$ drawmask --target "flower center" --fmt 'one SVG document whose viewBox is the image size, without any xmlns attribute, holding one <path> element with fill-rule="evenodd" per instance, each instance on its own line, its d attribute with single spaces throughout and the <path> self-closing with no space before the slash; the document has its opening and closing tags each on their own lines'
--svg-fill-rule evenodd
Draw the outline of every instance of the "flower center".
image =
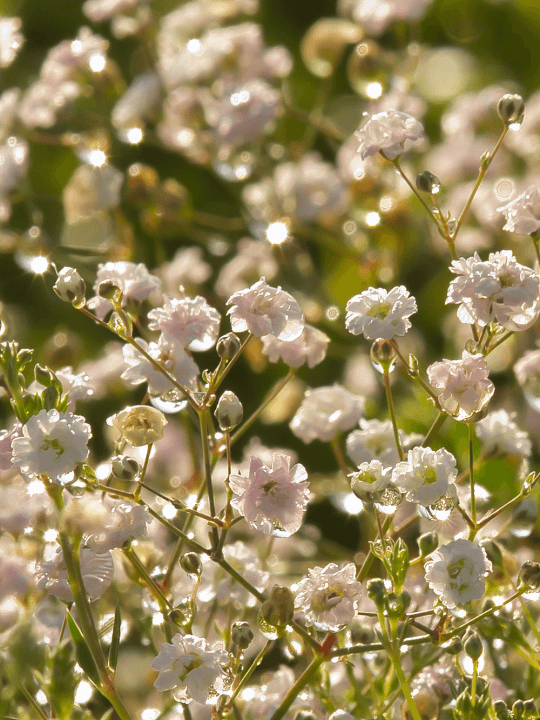
<svg viewBox="0 0 540 720">
<path fill-rule="evenodd" d="M 48 451 L 49 449 L 53 450 L 57 457 L 60 457 L 66 450 L 62 447 L 57 439 L 53 439 L 51 440 L 49 436 L 46 436 L 40 448 L 41 450 Z"/>
</svg>

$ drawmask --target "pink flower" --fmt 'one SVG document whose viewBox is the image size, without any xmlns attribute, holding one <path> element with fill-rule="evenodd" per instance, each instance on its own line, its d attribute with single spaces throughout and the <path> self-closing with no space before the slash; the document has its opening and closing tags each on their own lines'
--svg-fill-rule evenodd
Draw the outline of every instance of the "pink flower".
<svg viewBox="0 0 540 720">
<path fill-rule="evenodd" d="M 355 134 L 360 143 L 358 150 L 362 161 L 380 151 L 387 159 L 392 160 L 399 156 L 409 147 L 423 138 L 424 134 L 424 129 L 421 123 L 413 117 L 404 112 L 394 109 L 390 109 L 371 116 L 360 128 Z"/>
<path fill-rule="evenodd" d="M 492 397 L 495 387 L 488 377 L 489 373 L 485 358 L 480 354 L 474 354 L 464 351 L 461 360 L 445 360 L 432 364 L 427 370 L 429 382 L 437 391 L 439 403 L 444 411 L 461 421 L 469 420 L 476 413 L 483 409 Z"/>
</svg>

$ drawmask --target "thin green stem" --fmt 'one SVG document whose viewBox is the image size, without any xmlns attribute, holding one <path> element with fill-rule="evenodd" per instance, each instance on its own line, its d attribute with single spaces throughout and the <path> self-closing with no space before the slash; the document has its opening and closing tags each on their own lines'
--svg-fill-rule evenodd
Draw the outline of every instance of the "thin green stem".
<svg viewBox="0 0 540 720">
<path fill-rule="evenodd" d="M 231 705 L 236 699 L 238 695 L 246 684 L 262 660 L 273 641 L 267 639 L 267 641 L 261 650 L 244 673 L 238 678 L 238 682 L 233 685 L 233 691 L 231 696 L 226 705 Z"/>
<path fill-rule="evenodd" d="M 489 616 L 517 598 L 527 590 L 523 589 L 518 591 L 509 597 L 502 603 L 492 606 L 474 618 L 464 623 L 451 631 L 448 632 L 441 636 L 440 641 L 442 643 L 461 633 L 461 632 L 484 618 Z"/>
<path fill-rule="evenodd" d="M 393 401 L 390 383 L 390 375 L 388 367 L 384 367 L 383 375 L 387 402 L 393 428 L 395 442 L 400 461 L 403 461 L 404 455 L 401 443 Z"/>
<path fill-rule="evenodd" d="M 448 416 L 445 412 L 441 411 L 433 423 L 422 443 L 422 447 L 428 447 L 437 435 L 445 421 Z"/>
<path fill-rule="evenodd" d="M 362 654 L 385 650 L 383 643 L 370 643 L 372 644 L 355 645 L 337 649 L 328 654 L 329 659 L 345 656 L 351 654 Z M 410 646 L 424 644 L 429 642 L 432 643 L 432 637 L 428 635 L 423 635 L 410 638 L 406 638 L 401 641 L 401 645 Z"/>
<path fill-rule="evenodd" d="M 210 513 L 212 517 L 216 516 L 215 502 L 213 490 L 212 477 L 212 471 L 210 455 L 208 432 L 208 409 L 203 409 L 199 414 L 200 430 L 203 455 L 203 461 L 205 473 L 205 486 L 208 497 Z M 219 543 L 219 535 L 216 527 L 212 526 L 211 530 L 213 550 L 217 550 Z"/>
<path fill-rule="evenodd" d="M 298 696 L 302 691 L 314 678 L 323 662 L 326 658 L 325 655 L 320 654 L 315 656 L 311 662 L 287 693 L 277 709 L 272 715 L 269 720 L 282 720 Z"/>
<path fill-rule="evenodd" d="M 529 611 L 523 598 L 520 593 L 518 600 L 521 606 L 526 619 L 530 627 L 540 646 L 540 632 Z M 512 578 L 510 574 L 507 570 L 503 564 L 502 568 L 503 572 L 507 579 L 510 583 L 515 592 L 519 592 L 517 587 Z"/>
<path fill-rule="evenodd" d="M 473 527 L 469 536 L 469 540 L 473 540 L 476 533 L 476 522 L 477 518 L 476 511 L 475 485 L 474 474 L 474 425 L 471 421 L 468 426 L 469 444 L 469 474 L 470 490 L 471 518 L 473 525 Z"/>
<path fill-rule="evenodd" d="M 134 495 L 136 499 L 139 499 L 141 495 L 143 484 L 147 470 L 152 448 L 154 443 L 150 443 L 147 447 L 146 453 L 138 484 L 135 490 Z"/>
<path fill-rule="evenodd" d="M 218 389 L 247 346 L 254 336 L 250 332 L 237 352 L 226 365 L 220 373 L 216 374 L 209 386 L 200 407 L 205 408 L 210 398 Z"/>
<path fill-rule="evenodd" d="M 168 610 L 172 609 L 172 604 L 163 593 L 152 578 L 135 552 L 132 547 L 124 547 L 123 552 L 135 569 L 140 578 L 157 601 L 161 610 Z"/>
<path fill-rule="evenodd" d="M 23 685 L 19 685 L 20 689 L 26 698 L 33 708 L 40 720 L 50 720 L 41 708 L 35 699 L 27 689 Z"/>
<path fill-rule="evenodd" d="M 514 331 L 511 330 L 506 333 L 496 342 L 488 347 L 484 353 L 484 357 L 486 357 L 498 347 L 502 344 L 513 335 L 514 335 Z"/>
<path fill-rule="evenodd" d="M 393 160 L 389 160 L 394 166 L 398 173 L 406 183 L 427 212 L 429 216 L 436 226 L 440 234 L 446 239 L 447 239 L 444 234 L 440 223 L 436 216 L 420 194 L 418 190 L 405 173 L 402 168 L 399 161 L 399 156 Z M 383 153 L 383 157 L 388 160 L 384 155 Z"/>
</svg>

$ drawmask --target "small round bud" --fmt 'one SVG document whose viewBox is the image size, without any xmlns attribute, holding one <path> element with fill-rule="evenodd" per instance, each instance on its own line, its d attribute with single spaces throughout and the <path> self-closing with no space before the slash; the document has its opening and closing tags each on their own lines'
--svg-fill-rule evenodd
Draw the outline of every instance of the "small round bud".
<svg viewBox="0 0 540 720">
<path fill-rule="evenodd" d="M 405 611 L 404 603 L 400 595 L 393 592 L 389 592 L 386 598 L 386 605 L 388 616 L 392 618 L 397 619 L 402 617 Z"/>
<path fill-rule="evenodd" d="M 457 655 L 462 652 L 463 648 L 463 643 L 459 637 L 455 637 L 451 639 L 448 645 L 444 647 L 445 651 L 450 655 L 453 656 Z"/>
<path fill-rule="evenodd" d="M 50 387 L 54 380 L 54 376 L 50 369 L 42 366 L 37 363 L 34 367 L 34 377 L 37 383 L 45 387 Z"/>
<path fill-rule="evenodd" d="M 416 185 L 419 190 L 431 194 L 435 194 L 439 193 L 441 186 L 441 182 L 439 178 L 435 175 L 429 171 L 424 171 L 416 176 Z"/>
<path fill-rule="evenodd" d="M 116 428 L 125 441 L 130 445 L 134 447 L 139 447 L 157 442 L 163 437 L 163 428 L 168 422 L 164 414 L 157 409 L 150 406 L 141 405 L 139 406 L 129 407 L 119 413 L 108 418 L 107 423 Z"/>
<path fill-rule="evenodd" d="M 392 369 L 397 357 L 397 354 L 391 342 L 384 339 L 376 339 L 372 345 L 370 352 L 371 359 L 373 363 L 381 367 L 383 372 L 388 371 Z"/>
<path fill-rule="evenodd" d="M 536 718 L 538 714 L 536 708 L 535 702 L 532 698 L 524 701 L 524 706 L 523 717 L 527 720 L 532 720 Z"/>
<path fill-rule="evenodd" d="M 463 644 L 465 653 L 474 661 L 476 661 L 482 656 L 483 652 L 483 647 L 482 642 L 480 638 L 476 632 L 472 632 L 465 639 Z"/>
<path fill-rule="evenodd" d="M 527 561 L 523 564 L 519 574 L 519 578 L 518 579 L 521 584 L 534 591 L 540 590 L 540 565 L 539 563 Z"/>
<path fill-rule="evenodd" d="M 202 572 L 202 562 L 198 554 L 194 552 L 188 552 L 183 555 L 180 560 L 180 566 L 186 573 L 197 576 L 200 576 Z"/>
<path fill-rule="evenodd" d="M 225 391 L 219 401 L 214 414 L 222 431 L 229 431 L 233 429 L 241 423 L 243 415 L 243 409 L 242 404 L 236 395 L 230 391 Z"/>
<path fill-rule="evenodd" d="M 439 538 L 437 532 L 429 532 L 425 533 L 418 538 L 418 545 L 421 557 L 426 557 L 436 550 L 439 545 Z"/>
<path fill-rule="evenodd" d="M 272 589 L 268 598 L 262 604 L 259 611 L 260 618 L 267 624 L 281 632 L 285 630 L 286 626 L 292 622 L 294 611 L 294 596 L 292 592 L 289 588 L 275 585 Z"/>
<path fill-rule="evenodd" d="M 119 287 L 111 280 L 106 280 L 99 283 L 97 290 L 97 294 L 98 296 L 111 301 L 119 301 L 121 295 L 121 291 Z"/>
<path fill-rule="evenodd" d="M 494 566 L 499 567 L 503 567 L 503 558 L 501 550 L 498 544 L 494 540 L 486 539 L 480 542 L 481 547 L 485 550 L 488 559 L 492 564 Z"/>
<path fill-rule="evenodd" d="M 247 649 L 251 643 L 254 637 L 254 634 L 247 622 L 239 621 L 232 624 L 231 635 L 232 642 L 236 644 L 241 649 Z"/>
<path fill-rule="evenodd" d="M 85 300 L 86 286 L 83 279 L 75 269 L 70 267 L 64 267 L 59 273 L 53 289 L 61 300 L 71 303 L 77 307 L 83 307 Z"/>
<path fill-rule="evenodd" d="M 524 711 L 524 704 L 523 700 L 519 699 L 514 702 L 512 709 L 512 713 L 515 720 L 519 720 L 523 717 Z"/>
<path fill-rule="evenodd" d="M 386 590 L 384 582 L 381 578 L 371 578 L 367 583 L 366 588 L 368 597 L 378 606 L 384 604 L 384 599 L 386 594 Z"/>
<path fill-rule="evenodd" d="M 506 704 L 503 700 L 497 700 L 493 702 L 493 709 L 496 716 L 498 720 L 510 720 L 510 714 L 508 708 Z"/>
<path fill-rule="evenodd" d="M 400 595 L 401 601 L 403 605 L 404 611 L 405 612 L 408 608 L 412 602 L 412 598 L 409 592 L 405 591 L 403 591 Z"/>
<path fill-rule="evenodd" d="M 522 124 L 524 116 L 525 106 L 523 99 L 520 95 L 514 94 L 506 94 L 498 101 L 498 113 L 505 126 L 509 127 L 513 126 L 518 127 Z"/>
<path fill-rule="evenodd" d="M 128 456 L 116 456 L 112 459 L 111 466 L 112 475 L 119 479 L 129 481 L 133 480 L 139 473 L 141 469 L 140 465 L 137 460 Z"/>
<path fill-rule="evenodd" d="M 219 338 L 216 345 L 216 350 L 219 357 L 226 360 L 231 360 L 237 353 L 240 349 L 241 345 L 241 341 L 236 334 L 231 332 Z"/>
</svg>

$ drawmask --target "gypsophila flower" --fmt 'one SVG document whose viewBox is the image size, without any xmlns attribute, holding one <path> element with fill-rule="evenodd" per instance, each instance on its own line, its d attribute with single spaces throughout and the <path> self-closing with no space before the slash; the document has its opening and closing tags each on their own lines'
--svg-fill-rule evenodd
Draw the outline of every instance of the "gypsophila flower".
<svg viewBox="0 0 540 720">
<path fill-rule="evenodd" d="M 436 391 L 441 408 L 446 412 L 461 421 L 466 421 L 486 406 L 494 393 L 494 384 L 488 379 L 489 372 L 485 358 L 480 354 L 474 354 L 464 351 L 461 360 L 445 360 L 434 363 L 427 368 L 428 380 Z"/>
<path fill-rule="evenodd" d="M 87 547 L 83 547 L 80 552 L 80 569 L 84 587 L 88 596 L 91 601 L 98 599 L 107 589 L 113 580 L 114 568 L 111 552 L 96 553 Z M 61 548 L 58 548 L 53 559 L 42 563 L 36 571 L 36 583 L 38 588 L 45 589 L 50 593 L 66 603 L 72 603 L 74 599 L 68 579 L 68 575 L 64 561 Z"/>
<path fill-rule="evenodd" d="M 93 22 L 97 23 L 109 19 L 116 14 L 132 8 L 143 0 L 86 0 L 82 7 L 83 13 Z"/>
<path fill-rule="evenodd" d="M 518 263 L 510 251 L 504 251 L 490 254 L 488 261 L 482 262 L 477 253 L 471 258 L 454 260 L 449 270 L 459 276 L 450 283 L 446 302 L 459 304 L 458 317 L 461 322 L 468 324 L 476 323 L 481 327 L 494 322 L 509 330 L 518 331 L 527 329 L 536 321 L 540 312 L 540 277 L 529 268 Z"/>
<path fill-rule="evenodd" d="M 174 698 L 179 702 L 188 703 L 193 700 L 202 704 L 216 704 L 221 696 L 230 694 L 231 678 L 229 668 L 230 658 L 220 643 L 208 644 L 205 639 L 190 635 L 175 634 L 171 643 L 161 643 L 161 650 L 150 665 L 160 673 L 153 686 L 160 692 L 172 690 Z"/>
<path fill-rule="evenodd" d="M 134 447 L 140 447 L 145 445 L 154 443 L 163 438 L 163 428 L 168 422 L 163 413 L 154 407 L 141 405 L 139 406 L 129 407 L 107 419 L 107 423 L 115 428 L 126 442 Z"/>
<path fill-rule="evenodd" d="M 540 191 L 536 185 L 532 184 L 527 187 L 526 191 L 507 204 L 496 209 L 505 216 L 506 222 L 503 228 L 505 230 L 520 235 L 531 235 L 540 229 Z"/>
<path fill-rule="evenodd" d="M 485 592 L 485 585 L 484 576 L 491 572 L 492 566 L 483 548 L 468 540 L 460 539 L 441 546 L 432 554 L 431 559 L 425 566 L 426 576 L 426 581 L 435 593 L 449 609 L 482 597 Z"/>
<path fill-rule="evenodd" d="M 198 366 L 178 341 L 167 339 L 162 334 L 157 343 L 147 343 L 140 338 L 135 342 L 172 375 L 181 386 L 192 386 L 199 372 Z M 120 376 L 134 386 L 147 381 L 149 394 L 158 395 L 171 390 L 173 386 L 166 376 L 161 372 L 140 352 L 132 344 L 126 344 L 123 348 L 124 361 L 129 366 Z"/>
<path fill-rule="evenodd" d="M 368 462 L 364 462 L 359 465 L 357 471 L 349 475 L 351 482 L 351 487 L 355 494 L 372 493 L 376 493 L 385 489 L 391 480 L 391 468 L 385 468 L 379 460 L 375 459 Z"/>
<path fill-rule="evenodd" d="M 314 438 L 329 443 L 339 432 L 351 429 L 358 421 L 364 409 L 364 398 L 354 395 L 339 385 L 333 386 L 326 386 L 306 391 L 303 401 L 290 424 L 290 427 L 294 434 L 304 442 L 309 444 Z"/>
<path fill-rule="evenodd" d="M 484 418 L 475 424 L 475 431 L 477 436 L 481 441 L 485 456 L 504 454 L 519 455 L 523 457 L 529 457 L 533 448 L 528 435 L 525 431 L 520 430 L 515 421 L 516 413 L 509 413 L 504 410 L 498 410 L 490 413 Z"/>
<path fill-rule="evenodd" d="M 361 418 L 360 423 L 360 429 L 354 430 L 346 437 L 346 450 L 348 455 L 358 467 L 363 463 L 368 463 L 372 460 L 377 459 L 386 467 L 395 465 L 399 460 L 391 420 L 381 421 L 376 419 L 368 420 Z M 400 437 L 402 444 L 405 438 L 400 430 Z"/>
<path fill-rule="evenodd" d="M 280 537 L 288 537 L 300 528 L 309 496 L 309 485 L 305 468 L 299 463 L 290 468 L 290 458 L 284 455 L 273 454 L 270 468 L 259 457 L 251 456 L 248 478 L 240 474 L 232 474 L 229 479 L 230 486 L 236 496 L 231 503 L 244 517 L 251 526 L 265 534 Z"/>
<path fill-rule="evenodd" d="M 242 332 L 247 330 L 257 337 L 272 335 L 283 341 L 293 341 L 301 334 L 304 327 L 304 316 L 296 300 L 290 295 L 279 287 L 275 288 L 270 286 L 262 278 L 248 289 L 234 293 L 226 303 L 231 306 L 228 311 L 233 332 Z"/>
<path fill-rule="evenodd" d="M 160 292 L 161 282 L 159 278 L 151 274 L 143 263 L 136 264 L 131 262 L 108 262 L 99 266 L 94 287 L 96 293 L 101 282 L 110 281 L 117 285 L 122 293 L 122 305 L 125 306 L 130 300 L 139 303 L 147 299 L 154 293 Z M 112 309 L 113 305 L 108 299 L 97 296 L 88 301 L 87 307 L 94 310 L 96 315 L 101 319 Z"/>
<path fill-rule="evenodd" d="M 390 109 L 371 116 L 356 132 L 356 136 L 360 144 L 358 150 L 362 161 L 380 151 L 388 160 L 393 160 L 419 141 L 424 138 L 424 129 L 421 123 L 409 114 L 395 109 Z"/>
<path fill-rule="evenodd" d="M 366 339 L 375 340 L 380 338 L 389 340 L 398 335 L 405 335 L 412 323 L 407 319 L 417 311 L 416 301 L 409 293 L 404 286 L 398 286 L 389 291 L 379 288 L 372 287 L 349 300 L 347 304 L 346 327 L 354 335 L 363 334 Z"/>
<path fill-rule="evenodd" d="M 316 567 L 308 571 L 308 577 L 299 582 L 294 605 L 303 612 L 308 625 L 313 625 L 319 629 L 331 632 L 336 632 L 344 628 L 354 617 L 358 608 L 361 590 L 361 585 L 356 579 L 356 568 L 353 563 L 349 563 L 342 568 L 333 562 L 323 568 Z"/>
<path fill-rule="evenodd" d="M 26 476 L 46 474 L 57 483 L 62 476 L 72 472 L 77 464 L 85 461 L 89 453 L 87 445 L 92 434 L 91 429 L 82 416 L 53 410 L 42 410 L 36 415 L 32 416 L 22 428 L 22 437 L 14 438 L 12 442 L 12 464 Z"/>
<path fill-rule="evenodd" d="M 21 19 L 17 17 L 0 17 L 0 68 L 6 68 L 12 63 L 24 43 L 24 36 L 19 32 L 22 24 Z"/>
<path fill-rule="evenodd" d="M 406 493 L 406 499 L 411 502 L 417 502 L 424 506 L 432 505 L 447 493 L 450 484 L 454 484 L 457 474 L 456 459 L 445 449 L 434 451 L 429 448 L 417 447 L 408 452 L 407 460 L 398 463 L 392 471 L 392 482 Z"/>
<path fill-rule="evenodd" d="M 161 331 L 165 339 L 177 342 L 193 351 L 206 351 L 214 345 L 219 335 L 220 317 L 219 312 L 208 304 L 202 296 L 191 298 L 185 297 L 180 299 L 164 297 L 163 308 L 157 308 L 149 312 L 149 329 Z"/>
<path fill-rule="evenodd" d="M 267 356 L 270 362 L 276 362 L 280 359 L 292 368 L 298 368 L 306 362 L 309 368 L 313 368 L 324 360 L 330 339 L 325 333 L 310 325 L 306 324 L 300 336 L 294 340 L 287 342 L 280 340 L 272 335 L 262 336 L 263 345 L 262 353 Z"/>
</svg>

